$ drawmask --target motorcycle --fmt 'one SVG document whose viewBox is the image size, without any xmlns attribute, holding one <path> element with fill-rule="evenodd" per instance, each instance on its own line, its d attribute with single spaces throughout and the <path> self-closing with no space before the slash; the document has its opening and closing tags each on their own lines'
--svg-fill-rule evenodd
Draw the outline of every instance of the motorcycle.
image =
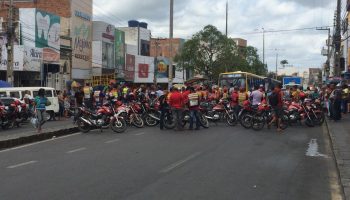
<svg viewBox="0 0 350 200">
<path fill-rule="evenodd" d="M 201 111 L 202 111 L 205 118 L 210 120 L 214 122 L 219 122 L 217 121 L 225 120 L 228 125 L 231 126 L 235 126 L 237 123 L 237 116 L 234 111 L 230 106 L 229 101 L 221 99 L 217 105 L 216 103 L 216 105 L 211 102 L 212 103 L 205 102 L 201 104 Z"/>
<path fill-rule="evenodd" d="M 126 120 L 127 124 L 132 125 L 133 125 L 138 128 L 140 128 L 144 127 L 144 121 L 140 115 L 141 107 L 135 102 L 130 102 L 129 105 L 121 105 L 117 108 L 117 112 Z"/>
<path fill-rule="evenodd" d="M 84 106 L 78 108 L 79 111 L 77 116 L 76 117 L 76 122 L 78 126 L 79 130 L 85 133 L 90 131 L 90 130 L 94 128 L 98 128 L 102 132 L 103 129 L 106 129 L 110 127 L 114 132 L 124 132 L 126 129 L 126 123 L 122 117 L 121 116 L 117 116 L 115 115 L 115 111 L 113 107 L 110 103 L 107 103 L 102 106 L 98 108 L 96 112 L 92 111 Z"/>
<path fill-rule="evenodd" d="M 255 113 L 252 117 L 251 121 L 252 125 L 251 124 L 252 129 L 258 131 L 263 129 L 266 123 L 267 124 L 268 124 L 273 120 L 272 107 L 267 104 L 265 103 L 267 102 L 263 102 L 258 105 L 257 109 L 255 109 Z M 285 113 L 285 109 L 283 109 L 282 112 L 283 113 L 282 115 L 280 127 L 283 131 L 284 130 L 288 127 L 288 117 Z M 277 122 L 276 125 L 277 127 Z"/>
</svg>

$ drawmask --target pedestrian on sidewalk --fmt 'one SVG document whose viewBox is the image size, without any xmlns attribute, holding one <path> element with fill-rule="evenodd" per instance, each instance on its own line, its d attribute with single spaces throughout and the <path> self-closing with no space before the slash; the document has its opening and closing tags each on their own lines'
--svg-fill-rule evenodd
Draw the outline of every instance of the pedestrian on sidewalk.
<svg viewBox="0 0 350 200">
<path fill-rule="evenodd" d="M 349 89 L 347 84 L 344 84 L 342 87 L 342 103 L 341 107 L 343 114 L 347 114 L 348 110 L 348 106 L 349 94 Z"/>
<path fill-rule="evenodd" d="M 60 121 L 62 117 L 63 119 L 64 109 L 64 100 L 63 93 L 60 91 L 58 91 L 57 94 L 59 105 L 59 113 L 58 117 Z"/>
<path fill-rule="evenodd" d="M 46 121 L 45 115 L 46 113 L 46 106 L 52 105 L 51 104 L 51 103 L 45 95 L 45 90 L 42 88 L 40 88 L 38 92 L 38 96 L 35 97 L 35 108 L 38 120 L 37 129 L 39 134 L 42 130 L 42 126 Z"/>
<path fill-rule="evenodd" d="M 340 84 L 338 84 L 331 94 L 330 96 L 331 104 L 332 108 L 331 117 L 333 120 L 337 121 L 341 119 L 341 108 L 342 92 Z"/>
<path fill-rule="evenodd" d="M 175 116 L 175 120 L 176 126 L 175 130 L 180 131 L 184 130 L 183 129 L 182 124 L 182 116 L 184 104 L 183 97 L 184 96 L 180 93 L 178 88 L 174 87 L 170 97 L 169 99 L 169 103 L 171 107 L 173 115 Z"/>
</svg>

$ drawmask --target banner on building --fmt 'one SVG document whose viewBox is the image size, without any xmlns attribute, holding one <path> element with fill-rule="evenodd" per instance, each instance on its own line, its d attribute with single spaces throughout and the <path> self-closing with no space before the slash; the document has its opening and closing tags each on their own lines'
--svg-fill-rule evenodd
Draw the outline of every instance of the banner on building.
<svg viewBox="0 0 350 200">
<path fill-rule="evenodd" d="M 0 49 L 1 53 L 0 56 L 0 70 L 6 70 L 7 68 L 7 57 L 8 57 L 6 45 L 7 43 L 7 38 L 4 34 L 4 36 L 0 36 Z"/>
<path fill-rule="evenodd" d="M 123 72 L 123 70 L 125 67 L 125 32 L 121 31 L 116 29 L 115 32 L 115 66 L 116 64 L 118 74 Z"/>
<path fill-rule="evenodd" d="M 139 78 L 148 78 L 149 69 L 149 65 L 147 64 L 139 64 L 139 68 L 138 75 Z"/>
<path fill-rule="evenodd" d="M 135 62 L 135 55 L 126 54 L 126 58 L 125 73 L 124 71 L 125 76 L 125 80 L 128 81 L 132 81 L 134 80 Z"/>
<path fill-rule="evenodd" d="M 158 56 L 156 65 L 157 67 L 157 78 L 168 78 L 168 68 L 170 63 L 169 59 L 163 57 L 159 57 Z"/>
<path fill-rule="evenodd" d="M 71 27 L 72 49 L 72 67 L 79 78 L 84 77 L 86 79 L 90 78 L 83 71 L 91 70 L 92 64 L 92 4 L 92 0 L 72 0 L 71 3 L 72 8 L 71 19 Z M 73 78 L 75 78 L 75 74 L 73 74 Z M 84 6 L 80 5 L 84 4 Z"/>
<path fill-rule="evenodd" d="M 43 60 L 48 62 L 52 62 L 59 63 L 60 57 L 60 17 L 47 12 L 43 11 L 37 9 L 36 11 L 35 20 L 36 21 L 35 25 L 35 47 L 39 48 L 43 48 Z"/>
<path fill-rule="evenodd" d="M 40 72 L 41 67 L 43 59 L 43 53 L 41 48 L 29 47 L 24 47 L 23 67 L 23 71 L 29 71 Z"/>
</svg>

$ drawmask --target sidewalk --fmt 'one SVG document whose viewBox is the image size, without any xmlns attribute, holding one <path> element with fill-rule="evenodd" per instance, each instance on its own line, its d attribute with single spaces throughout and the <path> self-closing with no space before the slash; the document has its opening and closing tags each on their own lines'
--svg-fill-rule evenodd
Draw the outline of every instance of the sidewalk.
<svg viewBox="0 0 350 200">
<path fill-rule="evenodd" d="M 332 142 L 334 152 L 337 164 L 340 174 L 341 183 L 343 187 L 346 200 L 350 200 L 350 114 L 346 114 L 348 115 L 343 116 L 342 121 L 336 122 L 329 120 L 325 121 L 327 122 L 328 129 Z"/>
<path fill-rule="evenodd" d="M 20 145 L 52 138 L 52 137 L 56 136 L 56 137 L 78 132 L 77 126 L 73 124 L 72 120 L 67 120 L 63 121 L 52 121 L 46 122 L 43 126 L 42 133 L 38 134 L 36 129 L 33 128 L 29 122 L 23 124 L 18 128 L 16 127 L 12 129 L 6 130 L 0 130 L 0 149 L 9 148 Z"/>
</svg>

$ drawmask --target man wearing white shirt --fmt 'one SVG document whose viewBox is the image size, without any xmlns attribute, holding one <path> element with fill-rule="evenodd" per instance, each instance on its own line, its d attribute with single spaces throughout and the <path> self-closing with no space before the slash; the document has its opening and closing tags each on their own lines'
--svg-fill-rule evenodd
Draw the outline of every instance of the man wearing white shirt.
<svg viewBox="0 0 350 200">
<path fill-rule="evenodd" d="M 263 87 L 264 86 L 260 85 L 259 89 L 254 90 L 250 95 L 250 96 L 252 100 L 252 104 L 253 106 L 256 105 L 260 104 L 263 98 L 264 98 Z"/>
</svg>

